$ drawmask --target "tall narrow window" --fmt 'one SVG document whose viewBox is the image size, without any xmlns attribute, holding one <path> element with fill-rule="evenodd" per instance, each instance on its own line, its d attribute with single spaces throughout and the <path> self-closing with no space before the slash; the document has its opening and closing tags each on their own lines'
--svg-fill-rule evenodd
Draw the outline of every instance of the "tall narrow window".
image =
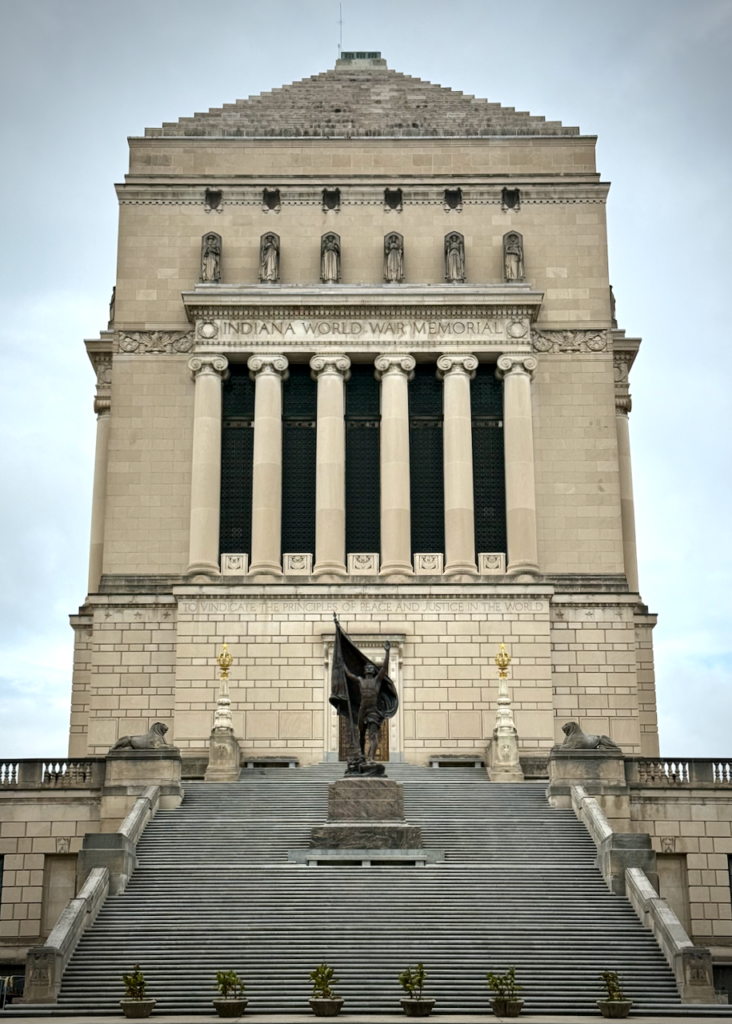
<svg viewBox="0 0 732 1024">
<path fill-rule="evenodd" d="M 254 401 L 255 385 L 250 379 L 246 364 L 231 363 L 230 368 L 230 378 L 223 383 L 222 400 L 222 460 L 220 534 L 220 552 L 249 554 L 251 544 L 252 488 Z"/>
<path fill-rule="evenodd" d="M 310 375 L 308 364 L 290 364 L 290 377 L 283 385 L 283 448 L 282 551 L 289 553 L 315 553 L 316 447 L 317 385 Z"/>
<path fill-rule="evenodd" d="M 437 379 L 435 364 L 417 364 L 415 376 L 409 385 L 411 523 L 412 553 L 444 553 L 444 491 L 443 482 L 442 383 Z"/>
<path fill-rule="evenodd" d="M 373 365 L 351 365 L 351 377 L 346 386 L 346 550 L 350 553 L 380 551 L 380 386 L 375 378 Z"/>
<path fill-rule="evenodd" d="M 503 385 L 495 376 L 495 368 L 493 364 L 480 363 L 475 377 L 471 384 L 475 540 L 477 552 L 506 553 L 506 541 L 505 483 L 503 433 Z"/>
</svg>

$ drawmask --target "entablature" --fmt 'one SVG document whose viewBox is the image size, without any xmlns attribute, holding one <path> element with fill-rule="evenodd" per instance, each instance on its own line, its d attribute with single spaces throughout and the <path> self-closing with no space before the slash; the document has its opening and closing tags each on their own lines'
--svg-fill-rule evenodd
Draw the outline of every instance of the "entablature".
<svg viewBox="0 0 732 1024">
<path fill-rule="evenodd" d="M 311 348 L 335 344 L 357 350 L 372 351 L 397 344 L 413 350 L 443 348 L 448 344 L 486 352 L 530 344 L 531 325 L 540 313 L 543 294 L 522 283 L 507 285 L 323 285 L 319 286 L 245 285 L 199 285 L 192 291 L 182 293 L 188 319 L 195 324 L 195 350 L 226 352 L 264 347 Z"/>
</svg>

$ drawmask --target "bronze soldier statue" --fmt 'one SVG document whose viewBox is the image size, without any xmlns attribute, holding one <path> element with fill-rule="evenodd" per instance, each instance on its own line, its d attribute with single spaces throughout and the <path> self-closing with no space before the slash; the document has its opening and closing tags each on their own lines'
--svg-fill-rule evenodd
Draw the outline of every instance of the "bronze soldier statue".
<svg viewBox="0 0 732 1024">
<path fill-rule="evenodd" d="M 334 614 L 336 636 L 333 659 L 330 702 L 349 723 L 350 743 L 347 775 L 385 775 L 384 765 L 375 763 L 374 759 L 383 722 L 395 715 L 398 707 L 398 698 L 395 686 L 388 676 L 389 653 L 391 645 L 387 640 L 384 645 L 385 661 L 379 670 L 353 643 L 343 630 Z M 366 739 L 368 735 L 368 759 L 366 755 Z"/>
</svg>

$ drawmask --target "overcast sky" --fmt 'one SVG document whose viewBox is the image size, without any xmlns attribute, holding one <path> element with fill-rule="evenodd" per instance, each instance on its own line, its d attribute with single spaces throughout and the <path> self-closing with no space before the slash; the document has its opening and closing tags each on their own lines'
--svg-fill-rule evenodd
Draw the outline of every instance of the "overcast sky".
<svg viewBox="0 0 732 1024">
<path fill-rule="evenodd" d="M 604 180 L 612 181 L 608 209 L 611 274 L 621 327 L 645 340 L 631 378 L 634 406 L 631 423 L 641 588 L 644 601 L 660 616 L 655 638 L 662 753 L 732 757 L 732 686 L 730 510 L 732 332 L 729 327 L 732 0 L 524 0 L 520 5 L 486 0 L 343 0 L 343 49 L 381 50 L 391 68 L 598 134 L 598 166 Z M 0 269 L 2 546 L 0 604 L 0 756 L 65 756 L 73 642 L 67 618 L 85 597 L 95 428 L 92 406 L 94 378 L 81 342 L 106 327 L 109 295 L 115 278 L 117 205 L 113 186 L 127 171 L 127 137 L 145 129 L 332 68 L 338 43 L 338 0 L 216 0 L 21 0 L 0 0 L 0 129 L 3 135 Z"/>
</svg>

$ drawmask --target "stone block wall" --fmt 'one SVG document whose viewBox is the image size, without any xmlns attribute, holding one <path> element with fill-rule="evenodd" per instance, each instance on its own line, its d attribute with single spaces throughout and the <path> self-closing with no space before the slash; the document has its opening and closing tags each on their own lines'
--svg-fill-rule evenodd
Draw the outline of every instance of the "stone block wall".
<svg viewBox="0 0 732 1024">
<path fill-rule="evenodd" d="M 88 751 L 88 733 L 93 626 L 93 616 L 80 614 L 70 618 L 74 634 L 74 646 L 69 740 L 69 757 L 84 756 Z"/>
</svg>

